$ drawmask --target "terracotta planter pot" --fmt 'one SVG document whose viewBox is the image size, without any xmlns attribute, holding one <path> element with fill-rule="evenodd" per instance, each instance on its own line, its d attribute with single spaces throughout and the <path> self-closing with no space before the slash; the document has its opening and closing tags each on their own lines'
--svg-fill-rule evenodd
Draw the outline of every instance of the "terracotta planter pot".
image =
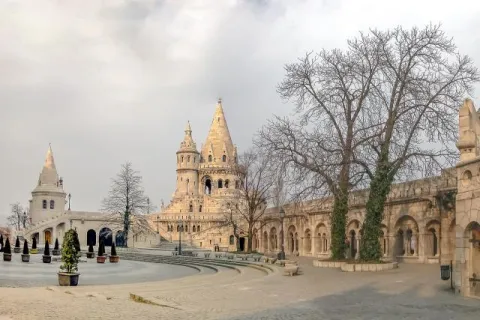
<svg viewBox="0 0 480 320">
<path fill-rule="evenodd" d="M 87 258 L 90 259 L 94 258 L 95 257 L 95 253 L 93 252 L 87 252 Z"/>
<path fill-rule="evenodd" d="M 49 255 L 43 255 L 42 257 L 43 263 L 51 263 L 52 257 Z"/>
<path fill-rule="evenodd" d="M 52 252 L 53 256 L 59 256 L 60 254 L 60 249 L 56 250 L 57 249 L 53 249 Z"/>
<path fill-rule="evenodd" d="M 19 247 L 14 247 L 14 253 L 20 253 L 21 252 L 21 248 Z"/>
<path fill-rule="evenodd" d="M 30 252 L 30 254 L 38 254 L 38 249 L 31 249 Z"/>
<path fill-rule="evenodd" d="M 78 285 L 79 277 L 80 274 L 76 273 L 67 273 L 59 272 L 58 275 L 59 285 L 62 286 L 76 286 Z"/>
<path fill-rule="evenodd" d="M 4 253 L 3 254 L 3 260 L 6 261 L 11 261 L 12 254 Z"/>
<path fill-rule="evenodd" d="M 110 263 L 118 263 L 119 261 L 119 256 L 110 256 L 109 259 Z"/>
<path fill-rule="evenodd" d="M 107 256 L 97 256 L 97 263 L 105 263 L 106 257 Z"/>
<path fill-rule="evenodd" d="M 30 254 L 22 254 L 22 262 L 29 262 L 30 258 Z"/>
</svg>

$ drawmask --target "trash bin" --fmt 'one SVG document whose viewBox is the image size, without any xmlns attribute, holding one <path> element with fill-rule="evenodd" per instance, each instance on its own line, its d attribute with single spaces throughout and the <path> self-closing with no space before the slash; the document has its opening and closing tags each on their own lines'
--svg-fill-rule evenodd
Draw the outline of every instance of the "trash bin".
<svg viewBox="0 0 480 320">
<path fill-rule="evenodd" d="M 441 272 L 441 279 L 444 280 L 449 280 L 451 276 L 451 274 L 450 265 L 442 265 L 440 266 Z"/>
</svg>

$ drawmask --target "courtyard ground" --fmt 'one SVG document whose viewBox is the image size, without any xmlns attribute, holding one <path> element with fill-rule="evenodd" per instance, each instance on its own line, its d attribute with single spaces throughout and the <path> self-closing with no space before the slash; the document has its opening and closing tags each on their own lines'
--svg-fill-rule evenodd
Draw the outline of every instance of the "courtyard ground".
<svg viewBox="0 0 480 320">
<path fill-rule="evenodd" d="M 197 275 L 176 279 L 138 284 L 87 286 L 68 288 L 55 286 L 32 288 L 0 288 L 0 318 L 11 319 L 106 319 L 114 317 L 118 319 L 218 319 L 226 320 L 267 319 L 449 319 L 463 320 L 478 319 L 480 314 L 480 300 L 462 298 L 450 293 L 448 282 L 440 281 L 438 265 L 416 265 L 402 264 L 399 269 L 378 273 L 344 273 L 337 269 L 322 269 L 313 267 L 311 258 L 298 258 L 304 274 L 290 277 L 277 273 L 266 276 L 254 269 L 244 268 L 242 273 L 223 271 L 217 274 Z M 150 301 L 157 305 L 141 303 L 130 300 L 130 292 Z"/>
</svg>

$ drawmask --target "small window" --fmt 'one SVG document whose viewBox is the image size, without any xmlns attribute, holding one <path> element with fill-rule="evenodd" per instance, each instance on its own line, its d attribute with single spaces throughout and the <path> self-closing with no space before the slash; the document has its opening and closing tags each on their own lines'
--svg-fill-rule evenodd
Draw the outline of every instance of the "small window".
<svg viewBox="0 0 480 320">
<path fill-rule="evenodd" d="M 226 162 L 227 157 L 225 156 L 227 155 L 223 155 L 222 157 L 222 161 L 225 162 Z"/>
<path fill-rule="evenodd" d="M 190 162 L 190 156 L 187 156 L 187 162 Z"/>
<path fill-rule="evenodd" d="M 202 205 L 200 205 L 199 208 L 199 212 L 202 212 Z"/>
<path fill-rule="evenodd" d="M 232 234 L 229 239 L 230 241 L 229 240 L 230 244 L 230 245 L 234 245 L 234 237 Z"/>
<path fill-rule="evenodd" d="M 182 157 L 181 155 L 181 161 L 183 164 L 184 159 L 183 155 Z"/>
<path fill-rule="evenodd" d="M 191 203 L 189 206 L 189 212 L 193 212 L 193 206 Z"/>
<path fill-rule="evenodd" d="M 212 162 L 212 155 L 208 155 L 208 162 Z"/>
<path fill-rule="evenodd" d="M 47 200 L 43 200 L 42 203 L 42 207 L 43 209 L 47 209 Z"/>
<path fill-rule="evenodd" d="M 178 224 L 177 226 L 177 232 L 181 231 L 180 230 L 180 226 Z"/>
<path fill-rule="evenodd" d="M 193 228 L 193 232 L 196 232 L 196 226 L 194 224 Z"/>
<path fill-rule="evenodd" d="M 229 180 L 225 180 L 225 188 L 229 188 Z"/>
<path fill-rule="evenodd" d="M 54 209 L 55 208 L 55 204 L 54 200 L 50 200 L 50 209 Z"/>
<path fill-rule="evenodd" d="M 188 232 L 188 225 L 186 225 L 185 228 L 185 232 Z"/>
<path fill-rule="evenodd" d="M 197 232 L 200 232 L 200 225 L 197 225 Z"/>
<path fill-rule="evenodd" d="M 218 188 L 223 188 L 223 182 L 220 178 L 220 180 L 218 180 Z"/>
</svg>

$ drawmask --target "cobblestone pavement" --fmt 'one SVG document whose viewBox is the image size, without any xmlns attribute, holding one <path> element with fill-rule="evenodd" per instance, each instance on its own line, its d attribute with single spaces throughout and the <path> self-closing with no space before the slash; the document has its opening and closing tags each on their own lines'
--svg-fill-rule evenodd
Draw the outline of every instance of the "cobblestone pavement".
<svg viewBox="0 0 480 320">
<path fill-rule="evenodd" d="M 41 288 L 0 288 L 0 315 L 6 315 L 14 319 L 104 319 L 114 317 L 120 319 L 191 319 L 202 320 L 219 319 L 223 320 L 270 319 L 408 319 L 478 319 L 480 314 L 480 300 L 465 299 L 448 292 L 448 283 L 439 280 L 439 265 L 401 265 L 399 269 L 378 273 L 344 273 L 339 270 L 314 268 L 311 259 L 300 258 L 299 262 L 303 271 L 302 275 L 291 277 L 284 276 L 279 272 L 266 276 L 254 269 L 243 268 L 241 273 L 229 270 L 211 275 L 198 275 L 159 282 L 103 286 L 86 286 L 74 288 L 55 287 Z M 129 299 L 130 292 L 154 303 L 148 304 L 134 302 Z"/>
</svg>

